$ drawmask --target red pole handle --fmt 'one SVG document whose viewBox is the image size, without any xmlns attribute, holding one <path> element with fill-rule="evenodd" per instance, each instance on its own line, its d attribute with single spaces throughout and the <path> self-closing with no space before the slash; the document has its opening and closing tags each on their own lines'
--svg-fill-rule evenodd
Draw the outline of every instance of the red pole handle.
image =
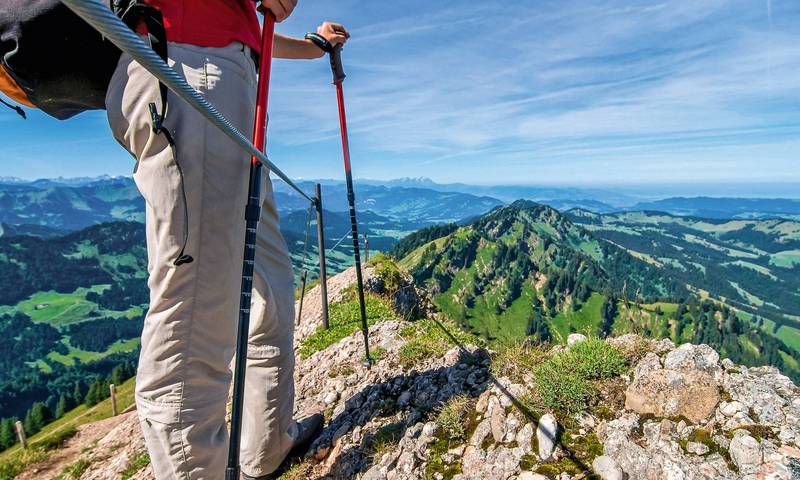
<svg viewBox="0 0 800 480">
<path fill-rule="evenodd" d="M 275 27 L 275 18 L 271 12 L 265 12 L 262 36 L 262 46 L 260 56 L 260 62 L 255 115 L 253 137 L 253 143 L 256 148 L 263 152 L 265 144 L 269 89 L 272 63 L 273 43 Z M 252 157 L 252 164 L 258 163 L 257 157 Z"/>
</svg>

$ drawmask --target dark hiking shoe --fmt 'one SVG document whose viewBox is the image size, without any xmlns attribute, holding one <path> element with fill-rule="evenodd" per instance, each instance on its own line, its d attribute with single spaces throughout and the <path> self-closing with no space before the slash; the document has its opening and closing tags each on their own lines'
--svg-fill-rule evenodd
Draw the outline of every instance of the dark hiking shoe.
<svg viewBox="0 0 800 480">
<path fill-rule="evenodd" d="M 243 473 L 241 477 L 245 480 L 269 480 L 276 479 L 288 470 L 296 460 L 301 459 L 307 452 L 312 443 L 320 434 L 324 425 L 324 415 L 320 413 L 309 416 L 297 421 L 298 433 L 292 448 L 278 469 L 274 472 L 268 475 L 259 477 L 252 477 Z"/>
</svg>

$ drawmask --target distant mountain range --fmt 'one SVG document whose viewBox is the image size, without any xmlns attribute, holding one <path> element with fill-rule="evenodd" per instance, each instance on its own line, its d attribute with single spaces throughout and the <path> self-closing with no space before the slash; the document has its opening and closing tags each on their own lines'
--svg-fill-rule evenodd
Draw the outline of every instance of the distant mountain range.
<svg viewBox="0 0 800 480">
<path fill-rule="evenodd" d="M 800 200 L 775 198 L 776 199 L 754 198 L 746 198 L 678 197 L 649 202 L 640 202 L 628 210 L 633 210 L 667 212 L 676 215 L 718 219 L 743 218 L 781 218 L 800 219 Z M 594 210 L 597 213 L 609 213 Z"/>
<path fill-rule="evenodd" d="M 98 223 L 114 221 L 144 221 L 144 203 L 132 179 L 127 177 L 105 177 L 96 179 L 65 179 L 26 181 L 5 179 L 0 182 L 0 222 L 10 226 L 3 230 L 42 235 L 54 235 L 87 227 Z M 358 185 L 356 198 L 358 210 L 389 218 L 398 225 L 413 229 L 436 223 L 455 221 L 481 214 L 503 203 L 498 199 L 454 192 L 441 192 L 429 189 L 367 185 Z M 281 181 L 275 181 L 275 199 L 282 214 L 308 209 L 308 202 Z M 348 206 L 344 183 L 326 183 L 323 189 L 323 204 L 325 209 L 334 212 L 347 212 Z M 314 182 L 300 182 L 299 186 L 307 192 L 314 192 Z"/>
<path fill-rule="evenodd" d="M 576 208 L 602 214 L 626 211 L 659 211 L 676 215 L 710 218 L 777 218 L 800 219 L 800 199 L 681 197 L 642 201 L 631 195 L 600 189 L 514 186 L 478 186 L 462 184 L 439 184 L 425 178 L 385 181 L 362 180 L 356 183 L 357 209 L 361 212 L 369 211 L 403 225 L 405 231 L 439 223 L 460 222 L 479 216 L 498 206 L 520 199 L 530 200 L 549 205 L 563 212 Z M 0 225 L 0 234 L 21 233 L 37 235 L 56 235 L 108 221 L 144 221 L 144 204 L 131 177 L 106 177 L 45 179 L 30 181 L 0 176 Z M 308 202 L 280 180 L 275 180 L 274 186 L 276 200 L 282 215 L 308 208 Z M 335 212 L 344 212 L 348 209 L 344 183 L 336 180 L 321 180 L 323 187 L 323 203 L 326 209 Z M 305 192 L 313 192 L 315 181 L 297 181 Z"/>
</svg>

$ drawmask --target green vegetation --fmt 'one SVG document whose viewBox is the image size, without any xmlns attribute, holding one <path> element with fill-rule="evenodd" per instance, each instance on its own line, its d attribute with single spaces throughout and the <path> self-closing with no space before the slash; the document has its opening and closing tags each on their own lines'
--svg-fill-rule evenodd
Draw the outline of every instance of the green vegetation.
<svg viewBox="0 0 800 480">
<path fill-rule="evenodd" d="M 599 326 L 599 321 L 601 318 L 601 311 L 605 298 L 602 294 L 592 293 L 588 300 L 582 304 L 575 310 L 570 308 L 558 313 L 552 321 L 552 330 L 556 338 L 562 342 L 566 342 L 568 335 L 575 332 L 591 335 L 597 333 Z"/>
<path fill-rule="evenodd" d="M 369 456 L 373 463 L 379 461 L 383 455 L 394 449 L 397 444 L 402 438 L 405 428 L 402 423 L 392 422 L 381 427 L 373 436 L 369 448 Z"/>
<path fill-rule="evenodd" d="M 456 231 L 459 227 L 455 224 L 440 225 L 434 226 L 421 229 L 405 237 L 396 244 L 390 253 L 396 258 L 404 258 L 415 250 L 431 241 L 448 235 Z"/>
<path fill-rule="evenodd" d="M 39 449 L 30 449 L 22 451 L 19 455 L 7 460 L 0 460 L 0 478 L 7 479 L 13 479 L 28 466 L 37 463 L 41 462 L 47 459 L 49 455 L 46 451 Z"/>
<path fill-rule="evenodd" d="M 800 329 L 783 325 L 779 328 L 776 333 L 779 338 L 789 346 L 793 348 L 796 352 L 800 352 Z"/>
<path fill-rule="evenodd" d="M 800 250 L 792 250 L 790 251 L 785 251 L 776 253 L 771 256 L 770 260 L 770 264 L 780 267 L 791 268 L 795 265 L 800 265 Z"/>
<path fill-rule="evenodd" d="M 60 447 L 68 440 L 77 434 L 77 428 L 73 425 L 69 425 L 53 434 L 35 442 L 31 442 L 31 447 L 36 448 L 41 448 L 45 450 L 51 450 Z"/>
<path fill-rule="evenodd" d="M 402 274 L 398 266 L 392 258 L 380 253 L 370 259 L 369 264 L 375 268 L 375 274 L 383 280 L 384 284 L 384 289 L 388 294 L 392 294 L 398 290 L 399 290 L 402 284 Z"/>
<path fill-rule="evenodd" d="M 474 409 L 473 402 L 470 398 L 465 395 L 458 395 L 448 400 L 445 404 L 441 406 L 436 417 L 436 423 L 444 432 L 448 439 L 453 441 L 466 440 L 467 431 L 469 427 L 470 417 Z"/>
<path fill-rule="evenodd" d="M 301 358 L 307 358 L 319 351 L 324 349 L 353 334 L 361 328 L 360 307 L 358 299 L 351 299 L 342 303 L 331 305 L 329 315 L 329 329 L 325 330 L 321 327 L 314 333 L 301 342 L 299 350 Z M 398 319 L 389 301 L 376 295 L 367 295 L 365 298 L 368 326 L 380 320 Z"/>
<path fill-rule="evenodd" d="M 603 291 L 620 298 L 627 291 L 635 291 L 640 298 L 655 301 L 667 296 L 684 296 L 688 294 L 685 288 L 661 276 L 657 269 L 617 248 L 600 242 L 549 207 L 521 201 L 499 209 L 444 237 L 427 243 L 413 251 L 401 264 L 408 265 L 415 280 L 435 294 L 434 301 L 443 313 L 463 327 L 491 341 L 506 342 L 532 335 L 543 341 L 549 340 L 551 335 L 563 340 L 572 331 L 595 332 L 599 324 L 598 317 L 604 301 Z"/>
<path fill-rule="evenodd" d="M 70 479 L 74 480 L 78 480 L 89 467 L 92 463 L 85 459 L 80 459 L 65 467 L 65 468 L 56 480 L 66 480 Z"/>
<path fill-rule="evenodd" d="M 401 336 L 407 341 L 399 350 L 398 355 L 400 363 L 406 368 L 411 368 L 426 359 L 443 355 L 455 345 L 470 345 L 481 346 L 484 342 L 480 339 L 448 323 L 435 320 L 422 320 L 408 325 L 401 330 Z"/>
<path fill-rule="evenodd" d="M 535 367 L 533 373 L 536 394 L 544 407 L 567 416 L 585 410 L 589 405 L 589 401 L 596 393 L 596 388 L 592 381 L 614 377 L 626 371 L 627 361 L 618 348 L 599 339 L 591 339 L 572 345 L 569 349 L 555 354 Z"/>
<path fill-rule="evenodd" d="M 91 288 L 79 288 L 71 293 L 60 293 L 52 291 L 39 292 L 18 303 L 14 307 L 8 306 L 0 306 L 0 313 L 9 313 L 20 312 L 28 316 L 36 323 L 46 323 L 56 327 L 81 321 L 93 311 L 97 309 L 97 305 L 87 300 L 86 296 L 91 292 L 102 292 L 109 285 L 97 285 Z"/>
<path fill-rule="evenodd" d="M 70 397 L 75 385 L 94 381 L 95 377 L 107 378 L 115 367 L 123 365 L 132 371 L 135 365 L 144 308 L 147 301 L 145 241 L 142 225 L 133 223 L 118 223 L 96 226 L 62 236 L 47 238 L 26 237 L 0 238 L 0 349 L 3 353 L 0 364 L 4 374 L 0 382 L 0 411 L 3 417 L 25 418 L 35 407 L 46 413 L 49 420 L 73 406 L 59 401 Z M 41 426 L 35 422 L 27 424 L 29 434 L 35 433 Z M 0 449 L 10 445 L 0 438 Z"/>
<path fill-rule="evenodd" d="M 507 377 L 517 383 L 526 383 L 526 376 L 531 374 L 536 366 L 542 363 L 547 357 L 546 349 L 540 346 L 524 341 L 516 341 L 508 344 L 502 344 L 495 347 L 496 352 L 492 358 L 491 363 L 491 371 L 495 377 Z"/>
<path fill-rule="evenodd" d="M 129 479 L 143 468 L 150 464 L 150 458 L 147 452 L 142 452 L 130 460 L 128 465 L 125 470 L 122 471 L 120 475 L 122 480 L 127 480 Z"/>
</svg>

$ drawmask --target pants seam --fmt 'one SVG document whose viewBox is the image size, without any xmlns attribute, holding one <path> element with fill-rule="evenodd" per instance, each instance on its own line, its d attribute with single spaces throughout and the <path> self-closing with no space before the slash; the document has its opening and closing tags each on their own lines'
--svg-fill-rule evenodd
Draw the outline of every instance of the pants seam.
<svg viewBox="0 0 800 480">
<path fill-rule="evenodd" d="M 186 453 L 186 442 L 184 437 L 184 433 L 183 422 L 179 422 L 179 426 L 178 430 L 180 442 L 180 451 L 182 459 L 182 465 L 183 467 L 179 473 L 187 480 L 191 480 L 189 473 L 184 466 L 188 465 L 188 459 Z"/>
<path fill-rule="evenodd" d="M 201 226 L 198 233 L 197 250 L 197 258 L 193 268 L 196 270 L 193 275 L 191 296 L 192 302 L 188 323 L 188 335 L 181 371 L 181 378 L 187 378 L 188 363 L 192 348 L 192 341 L 194 334 L 194 326 L 198 280 L 200 276 L 200 271 L 202 263 L 203 230 Z M 200 189 L 200 214 L 196 218 L 200 219 L 199 225 L 202 225 L 202 219 L 205 218 L 203 192 L 205 181 L 205 155 L 204 155 L 200 166 L 201 172 L 201 181 L 196 187 Z M 183 426 L 183 408 L 185 404 L 185 381 L 181 381 L 180 408 L 178 415 L 179 424 Z M 208 122 L 203 129 L 203 138 L 204 148 L 207 144 L 207 128 Z M 205 88 L 205 64 L 206 60 L 204 58 L 204 75 L 201 83 Z M 183 439 L 181 434 L 181 443 L 183 451 Z M 187 229 L 191 227 L 187 224 Z M 184 465 L 186 465 L 185 458 Z"/>
</svg>

